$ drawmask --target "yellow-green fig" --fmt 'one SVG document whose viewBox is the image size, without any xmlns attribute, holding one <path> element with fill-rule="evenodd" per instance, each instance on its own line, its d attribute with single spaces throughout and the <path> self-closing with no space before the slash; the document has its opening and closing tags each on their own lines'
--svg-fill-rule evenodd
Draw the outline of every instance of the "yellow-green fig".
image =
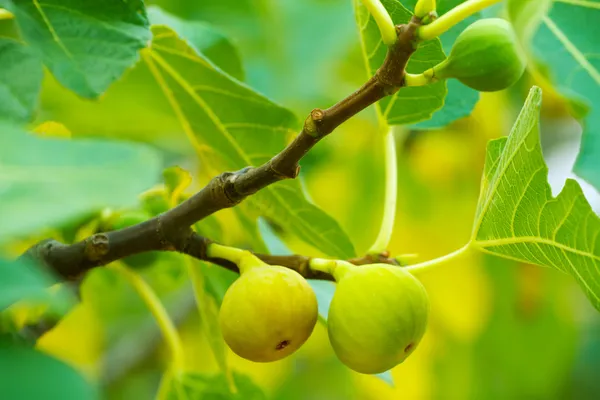
<svg viewBox="0 0 600 400">
<path fill-rule="evenodd" d="M 490 18 L 476 21 L 465 29 L 458 37 L 447 59 L 430 70 L 426 71 L 423 75 L 431 74 L 437 79 L 455 78 L 467 86 L 479 91 L 496 91 L 504 89 L 514 84 L 523 75 L 526 65 L 526 57 L 519 46 L 517 37 L 511 25 L 508 21 L 498 18 Z"/>
<path fill-rule="evenodd" d="M 337 285 L 330 307 L 328 317 L 328 330 L 330 342 L 338 358 L 350 368 L 360 373 L 371 374 L 384 372 L 403 362 L 415 349 L 423 337 L 427 323 L 429 311 L 429 300 L 425 288 L 412 274 L 400 267 L 383 264 L 373 264 L 362 266 L 339 265 L 334 272 Z"/>
<path fill-rule="evenodd" d="M 226 343 L 236 354 L 246 359 L 257 362 L 269 362 L 281 359 L 295 352 L 309 338 L 316 324 L 318 313 L 316 297 L 313 290 L 303 277 L 295 271 L 284 267 L 262 264 L 262 265 L 244 268 L 241 277 L 232 284 L 226 293 L 222 304 L 219 317 L 222 333 Z"/>
</svg>

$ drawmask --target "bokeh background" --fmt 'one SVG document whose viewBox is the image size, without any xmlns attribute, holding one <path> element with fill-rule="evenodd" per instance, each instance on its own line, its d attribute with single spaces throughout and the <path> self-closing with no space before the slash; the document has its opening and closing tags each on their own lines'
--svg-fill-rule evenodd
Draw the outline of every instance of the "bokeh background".
<svg viewBox="0 0 600 400">
<path fill-rule="evenodd" d="M 553 270 L 480 255 L 443 266 L 422 277 L 432 300 L 431 319 L 426 335 L 415 354 L 392 371 L 393 381 L 354 373 L 338 362 L 329 344 L 325 325 L 319 324 L 307 344 L 292 357 L 272 364 L 254 364 L 227 352 L 232 368 L 250 376 L 273 399 L 289 400 L 312 399 L 594 399 L 600 392 L 600 318 L 571 277 Z M 482 95 L 472 115 L 439 130 L 421 130 L 403 126 L 396 131 L 399 162 L 399 197 L 396 226 L 390 249 L 392 254 L 417 254 L 413 261 L 423 261 L 452 252 L 468 241 L 477 200 L 487 140 L 507 134 L 533 82 L 545 89 L 542 128 L 542 140 L 554 193 L 558 193 L 574 162 L 582 129 L 571 117 L 563 101 L 549 87 L 527 75 L 509 91 Z M 366 78 L 351 0 L 159 0 L 147 2 L 185 19 L 209 22 L 230 38 L 240 52 L 247 84 L 303 117 L 314 107 L 327 107 L 357 88 Z M 169 357 L 156 325 L 135 293 L 110 268 L 91 272 L 81 286 L 83 300 L 57 326 L 42 337 L 39 347 L 77 367 L 92 379 L 100 381 L 107 399 L 150 399 L 154 395 Z M 302 162 L 302 182 L 311 199 L 337 220 L 352 239 L 359 255 L 366 251 L 376 236 L 382 212 L 384 174 L 375 114 L 372 107 L 345 124 L 319 144 Z M 197 160 L 168 109 L 146 109 L 140 99 L 157 95 L 142 81 L 118 81 L 98 103 L 82 100 L 63 88 L 48 74 L 44 82 L 39 121 L 56 120 L 63 122 L 75 136 L 114 136 L 149 143 L 164 153 L 167 165 L 180 165 L 194 174 L 193 191 L 212 175 Z M 191 368 L 202 373 L 219 371 L 194 305 L 183 258 L 163 254 L 143 274 L 165 301 L 182 331 Z M 253 243 L 235 211 L 221 211 L 216 218 L 229 244 L 252 247 Z M 292 251 L 312 255 L 320 255 L 275 225 L 271 227 Z M 585 185 L 587 197 L 595 210 L 600 210 L 599 194 Z M 74 235 L 82 237 L 96 227 L 78 224 Z M 15 254 L 37 239 L 32 238 L 13 246 Z M 64 231 L 41 232 L 40 236 L 65 236 Z M 282 245 L 264 237 L 271 249 Z"/>
</svg>

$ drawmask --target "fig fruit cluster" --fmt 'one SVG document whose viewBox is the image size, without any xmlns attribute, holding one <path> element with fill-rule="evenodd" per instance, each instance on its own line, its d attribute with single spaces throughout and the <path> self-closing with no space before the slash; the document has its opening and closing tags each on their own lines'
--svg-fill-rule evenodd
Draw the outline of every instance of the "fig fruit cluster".
<svg viewBox="0 0 600 400">
<path fill-rule="evenodd" d="M 433 76 L 436 80 L 441 79 L 455 78 L 464 84 L 476 90 L 485 92 L 502 90 L 514 84 L 523 75 L 526 65 L 526 57 L 519 45 L 517 37 L 511 25 L 508 21 L 498 18 L 480 19 L 467 27 L 457 38 L 447 59 L 423 74 Z"/>
<path fill-rule="evenodd" d="M 358 266 L 341 262 L 333 271 L 337 284 L 328 315 L 328 332 L 330 341 L 337 356 L 345 365 L 358 372 L 368 374 L 380 373 L 390 369 L 402 362 L 413 352 L 421 340 L 426 328 L 429 310 L 429 300 L 424 287 L 412 274 L 400 267 L 383 264 Z M 260 264 L 243 269 L 240 278 L 233 283 L 226 293 L 220 311 L 220 325 L 224 339 L 233 352 L 246 359 L 257 362 L 267 362 L 279 360 L 293 353 L 304 344 L 311 334 L 317 321 L 317 299 L 311 287 L 302 276 L 295 271 L 283 267 Z"/>
</svg>

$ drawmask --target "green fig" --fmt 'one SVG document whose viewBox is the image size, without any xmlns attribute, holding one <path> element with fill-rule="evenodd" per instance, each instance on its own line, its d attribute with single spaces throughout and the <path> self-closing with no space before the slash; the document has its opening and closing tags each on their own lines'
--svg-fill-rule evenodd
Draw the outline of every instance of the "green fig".
<svg viewBox="0 0 600 400">
<path fill-rule="evenodd" d="M 427 324 L 429 309 L 429 300 L 425 288 L 415 277 L 403 268 L 386 264 L 374 264 L 362 266 L 339 265 L 334 272 L 337 285 L 330 307 L 328 317 L 328 332 L 330 341 L 335 352 L 339 359 L 350 368 L 358 372 L 368 374 L 382 373 L 401 363 L 414 351 L 424 334 Z"/>
<path fill-rule="evenodd" d="M 465 29 L 458 37 L 447 59 L 430 70 L 426 71 L 423 75 L 431 75 L 436 79 L 454 78 L 466 85 L 476 90 L 485 92 L 502 90 L 514 84 L 523 75 L 526 65 L 526 57 L 519 46 L 517 37 L 511 25 L 508 21 L 498 18 L 490 18 L 476 21 Z"/>
<path fill-rule="evenodd" d="M 293 270 L 279 266 L 261 264 L 257 266 L 243 268 L 240 278 L 235 281 L 226 292 L 221 307 L 219 317 L 221 330 L 226 344 L 239 356 L 255 362 L 269 362 L 281 359 L 295 352 L 310 336 L 315 326 L 318 314 L 316 297 L 311 287 L 301 275 Z"/>
</svg>

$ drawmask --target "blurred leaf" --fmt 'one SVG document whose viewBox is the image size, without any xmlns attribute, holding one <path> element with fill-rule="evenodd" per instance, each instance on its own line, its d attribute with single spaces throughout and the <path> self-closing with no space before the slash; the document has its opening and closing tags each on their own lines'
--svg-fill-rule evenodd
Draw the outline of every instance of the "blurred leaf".
<svg viewBox="0 0 600 400">
<path fill-rule="evenodd" d="M 487 253 L 543 266 L 553 267 L 574 277 L 595 307 L 600 310 L 600 241 L 596 240 L 600 233 L 600 219 L 594 212 L 585 198 L 578 183 L 574 180 L 568 179 L 562 191 L 556 198 L 552 198 L 551 190 L 547 180 L 548 170 L 541 151 L 539 133 L 539 114 L 542 96 L 540 88 L 533 87 L 509 137 L 491 141 L 488 147 L 481 192 L 472 235 L 472 245 Z"/>
<path fill-rule="evenodd" d="M 173 31 L 165 27 L 152 27 L 155 36 L 150 49 L 143 53 L 143 58 L 155 77 L 157 84 L 161 87 L 181 125 L 196 152 L 211 165 L 217 165 L 232 170 L 263 164 L 285 146 L 286 137 L 297 124 L 295 117 L 289 112 L 224 74 L 207 59 L 200 55 L 176 37 Z M 354 254 L 352 243 L 334 220 L 318 208 L 307 201 L 298 182 L 289 180 L 269 186 L 250 197 L 248 201 L 262 214 L 287 227 L 301 239 L 327 254 L 347 258 Z"/>
<path fill-rule="evenodd" d="M 165 394 L 163 398 L 166 400 L 190 400 L 194 399 L 211 400 L 262 400 L 267 398 L 264 394 L 252 381 L 249 377 L 235 373 L 233 374 L 235 385 L 235 390 L 231 390 L 224 375 L 203 375 L 196 373 L 187 373 L 181 376 L 171 377 L 164 378 L 169 379 L 167 388 L 161 388 L 161 394 Z"/>
<path fill-rule="evenodd" d="M 479 92 L 464 85 L 457 80 L 452 79 L 447 81 L 448 87 L 448 94 L 445 99 L 443 107 L 434 113 L 431 119 L 423 121 L 414 125 L 415 129 L 428 129 L 441 128 L 456 120 L 470 115 L 475 105 L 479 99 Z M 447 55 L 450 51 L 459 34 L 468 26 L 482 17 L 481 13 L 476 13 L 455 25 L 448 31 L 439 37 L 442 44 L 443 50 Z M 439 1 L 437 5 L 437 14 L 441 15 L 446 13 L 466 0 L 450 0 L 448 1 Z M 402 0 L 403 5 L 410 10 L 413 10 L 417 0 Z"/>
<path fill-rule="evenodd" d="M 4 173 L 0 177 L 0 199 L 3 209 L 12 210 L 0 219 L 0 242 L 16 235 L 24 235 L 44 227 L 58 224 L 89 211 L 109 206 L 127 206 L 135 202 L 139 193 L 150 186 L 159 175 L 159 160 L 155 153 L 142 145 L 85 140 L 70 141 L 36 137 L 20 131 L 12 126 L 0 124 L 2 143 L 0 150 L 0 169 Z"/>
<path fill-rule="evenodd" d="M 532 38 L 554 0 L 509 0 L 506 5 L 510 20 L 518 36 L 522 43 L 529 45 Z"/>
<path fill-rule="evenodd" d="M 71 131 L 62 124 L 57 122 L 51 121 L 45 121 L 31 130 L 41 136 L 60 138 L 67 139 L 71 138 Z"/>
<path fill-rule="evenodd" d="M 294 254 L 281 239 L 277 235 L 273 229 L 265 219 L 261 217 L 258 220 L 258 229 L 267 249 L 270 254 L 279 255 L 289 255 Z"/>
<path fill-rule="evenodd" d="M 44 297 L 48 296 L 47 289 L 55 282 L 44 272 L 32 263 L 24 260 L 9 261 L 0 258 L 0 310 L 4 309 L 13 303 L 20 300 L 35 297 Z"/>
<path fill-rule="evenodd" d="M 509 9 L 514 23 L 529 36 L 533 36 L 531 43 L 533 55 L 548 68 L 548 77 L 554 86 L 565 96 L 571 100 L 574 115 L 582 120 L 584 127 L 581 149 L 574 168 L 575 172 L 600 190 L 600 170 L 597 165 L 600 154 L 600 61 L 598 54 L 598 39 L 600 35 L 600 0 L 576 1 L 569 2 L 555 1 L 549 8 L 547 0 L 542 3 L 536 1 L 534 6 L 531 1 L 523 3 L 513 0 Z M 582 113 L 582 108 L 590 108 Z M 531 10 L 537 10 L 532 16 Z"/>
<path fill-rule="evenodd" d="M 150 38 L 143 0 L 98 0 L 92 1 L 62 0 L 47 0 L 43 3 L 33 0 L 0 0 L 0 5 L 15 15 L 23 37 L 28 43 L 40 53 L 43 61 L 61 83 L 81 96 L 89 98 L 97 97 L 107 89 L 109 85 L 121 76 L 125 70 L 133 65 L 138 58 L 138 51 L 145 46 Z"/>
<path fill-rule="evenodd" d="M 207 57 L 218 67 L 231 76 L 241 81 L 244 80 L 244 75 L 243 68 L 239 53 L 235 47 L 227 37 L 208 24 L 197 21 L 184 20 L 177 17 L 164 11 L 159 6 L 150 6 L 148 9 L 148 17 L 152 25 L 165 25 L 171 28 L 193 48 Z"/>
<path fill-rule="evenodd" d="M 394 125 L 417 123 L 431 118 L 432 114 L 443 106 L 447 91 L 445 80 L 434 84 L 418 87 L 405 87 L 398 91 L 394 95 L 386 97 L 379 102 L 382 112 L 382 116 L 389 124 Z M 375 22 L 360 0 L 354 0 L 358 24 L 363 45 L 363 52 L 369 75 L 373 75 L 384 61 L 387 49 L 381 40 L 381 35 Z M 406 69 L 408 73 L 418 74 L 446 59 L 438 38 L 421 43 L 416 52 L 412 55 Z M 395 24 L 407 23 L 413 14 L 403 6 L 399 0 L 382 0 L 383 4 L 390 14 Z"/>
<path fill-rule="evenodd" d="M 43 76 L 42 63 L 32 49 L 16 41 L 9 39 L 0 38 L 0 118 L 9 119 L 16 121 L 26 121 L 30 119 L 36 106 Z"/>
<path fill-rule="evenodd" d="M 169 198 L 169 207 L 175 207 L 181 200 L 183 192 L 188 188 L 192 181 L 192 175 L 186 170 L 177 166 L 167 168 L 163 172 L 163 176 L 165 183 L 166 196 Z"/>
<path fill-rule="evenodd" d="M 569 382 L 569 375 L 575 355 L 577 344 L 576 340 L 579 328 L 572 323 L 570 312 L 573 308 L 565 302 L 557 302 L 555 296 L 564 294 L 563 277 L 549 270 L 543 270 L 533 265 L 520 265 L 495 257 L 485 257 L 486 270 L 490 273 L 494 290 L 502 296 L 495 296 L 491 321 L 482 335 L 477 338 L 475 343 L 468 343 L 469 349 L 458 348 L 454 351 L 467 352 L 471 351 L 474 377 L 471 398 L 483 398 L 494 400 L 523 398 L 534 399 L 546 399 L 567 398 L 571 396 L 557 396 Z M 534 293 L 523 292 L 522 286 L 525 279 L 536 289 Z M 453 356 L 445 356 L 444 360 L 454 368 Z M 510 346 L 498 346 L 502 343 L 510 343 Z M 452 396 L 445 391 L 443 395 Z M 455 380 L 450 386 L 457 385 Z"/>
<path fill-rule="evenodd" d="M 50 400 L 79 399 L 77 400 L 98 399 L 98 391 L 77 372 L 69 366 L 49 356 L 29 348 L 21 347 L 13 347 L 0 343 L 0 392 L 3 400 L 43 399 Z"/>
<path fill-rule="evenodd" d="M 201 265 L 205 263 L 187 257 L 186 261 L 195 296 L 196 306 L 199 312 L 201 325 L 216 361 L 223 373 L 230 374 L 227 359 L 227 350 L 220 328 L 218 314 L 219 316 L 219 307 L 217 300 L 207 288 L 207 283 Z"/>
</svg>

